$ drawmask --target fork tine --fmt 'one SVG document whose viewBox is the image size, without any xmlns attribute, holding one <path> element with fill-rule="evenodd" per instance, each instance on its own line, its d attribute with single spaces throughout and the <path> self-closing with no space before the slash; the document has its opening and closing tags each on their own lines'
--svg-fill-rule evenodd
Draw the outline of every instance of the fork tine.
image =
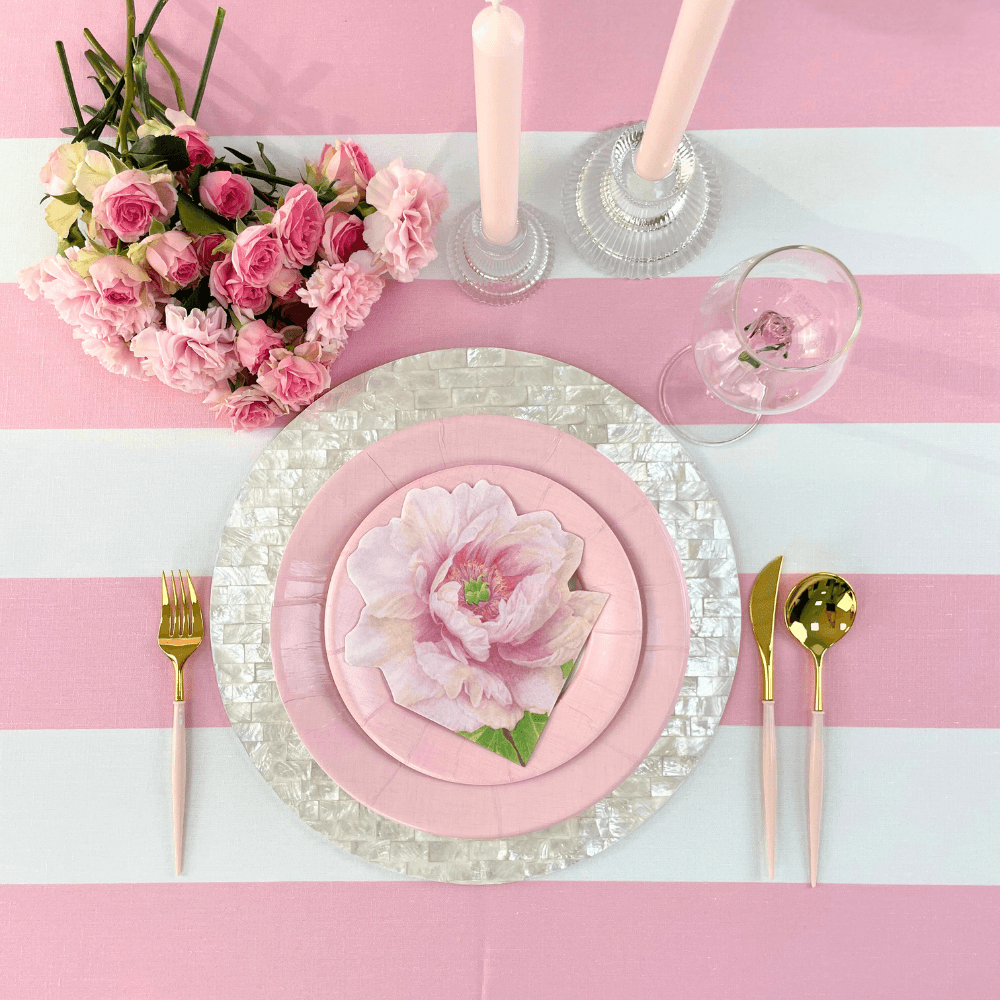
<svg viewBox="0 0 1000 1000">
<path fill-rule="evenodd" d="M 202 638 L 204 633 L 203 619 L 201 610 L 196 591 L 189 571 L 185 571 L 187 576 L 188 585 L 193 619 L 193 626 L 194 636 L 198 638 Z"/>
<path fill-rule="evenodd" d="M 193 628 L 193 613 L 189 596 L 184 586 L 184 579 L 182 571 L 178 571 L 179 583 L 179 587 L 185 618 L 185 628 L 183 634 L 186 638 L 192 636 Z"/>
<path fill-rule="evenodd" d="M 159 639 L 167 638 L 171 633 L 171 616 L 170 605 L 165 573 L 161 571 L 161 582 L 162 606 Z"/>
<path fill-rule="evenodd" d="M 171 637 L 178 636 L 182 634 L 180 617 L 181 611 L 178 601 L 176 578 L 173 570 L 171 576 L 172 606 Z"/>
</svg>

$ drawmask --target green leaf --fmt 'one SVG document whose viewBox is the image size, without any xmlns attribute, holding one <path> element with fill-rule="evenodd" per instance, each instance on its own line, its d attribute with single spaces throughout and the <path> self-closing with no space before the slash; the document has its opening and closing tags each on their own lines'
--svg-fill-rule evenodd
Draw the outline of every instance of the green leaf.
<svg viewBox="0 0 1000 1000">
<path fill-rule="evenodd" d="M 190 197 L 183 193 L 178 194 L 178 206 L 181 222 L 185 230 L 196 235 L 206 235 L 214 233 L 226 234 L 227 230 L 226 225 L 212 213 L 210 213 L 195 203 Z"/>
<path fill-rule="evenodd" d="M 241 219 L 237 219 L 235 222 L 235 231 L 237 235 L 243 232 L 247 227 L 246 223 Z"/>
<path fill-rule="evenodd" d="M 258 210 L 256 213 L 259 223 L 264 225 L 269 224 L 273 219 L 275 212 L 263 210 Z"/>
<path fill-rule="evenodd" d="M 225 149 L 247 165 L 253 166 L 254 162 L 253 158 L 231 147 L 226 146 Z"/>
<path fill-rule="evenodd" d="M 273 174 L 277 173 L 275 166 L 271 160 L 265 155 L 264 148 L 262 141 L 257 141 L 257 145 L 260 157 L 267 171 Z"/>
<path fill-rule="evenodd" d="M 62 195 L 52 195 L 51 197 L 61 202 L 66 205 L 75 205 L 80 203 L 80 197 L 78 192 L 74 190 Z"/>
<path fill-rule="evenodd" d="M 563 664 L 561 667 L 564 679 L 567 679 L 570 675 L 574 667 L 575 661 L 571 660 Z"/>
<path fill-rule="evenodd" d="M 165 226 L 157 220 L 153 219 L 149 228 L 150 235 L 154 235 L 163 233 L 167 230 Z"/>
<path fill-rule="evenodd" d="M 488 749 L 499 754 L 512 762 L 519 763 L 517 753 L 511 743 L 507 740 L 502 731 L 484 726 L 473 732 L 459 732 L 459 734 Z"/>
<path fill-rule="evenodd" d="M 164 135 L 149 135 L 136 140 L 129 148 L 129 153 L 136 162 L 145 161 L 147 165 L 157 162 L 164 162 L 169 170 L 174 171 L 185 170 L 191 165 L 184 140 L 180 136 Z"/>
<path fill-rule="evenodd" d="M 358 204 L 356 211 L 363 219 L 377 211 L 375 207 L 363 201 Z"/>
<path fill-rule="evenodd" d="M 548 714 L 542 713 L 530 713 L 526 712 L 520 721 L 510 733 L 516 749 L 522 761 L 526 764 L 538 741 L 543 729 L 549 718 Z"/>
</svg>

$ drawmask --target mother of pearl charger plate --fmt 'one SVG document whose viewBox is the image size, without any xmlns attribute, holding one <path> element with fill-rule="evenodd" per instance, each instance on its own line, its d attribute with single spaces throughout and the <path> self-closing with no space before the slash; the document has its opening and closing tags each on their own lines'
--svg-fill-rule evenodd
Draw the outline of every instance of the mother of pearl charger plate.
<svg viewBox="0 0 1000 1000">
<path fill-rule="evenodd" d="M 212 619 L 213 651 L 223 700 L 236 733 L 269 785 L 305 822 L 343 848 L 391 870 L 415 876 L 453 882 L 503 882 L 554 871 L 603 850 L 648 818 L 664 803 L 705 752 L 722 714 L 735 668 L 741 618 L 735 562 L 726 524 L 709 489 L 669 430 L 617 390 L 589 374 L 539 356 L 488 348 L 431 352 L 388 364 L 346 383 L 301 414 L 263 452 L 239 495 L 223 534 L 213 580 Z M 292 726 L 278 696 L 270 658 L 268 626 L 278 566 L 295 522 L 326 479 L 367 445 L 407 426 L 465 413 L 504 415 L 549 424 L 593 445 L 631 477 L 654 506 L 677 546 L 686 579 L 691 611 L 691 649 L 679 698 L 662 734 L 636 770 L 609 795 L 575 817 L 538 832 L 487 841 L 443 838 L 384 818 L 345 794 L 313 761 Z"/>
</svg>

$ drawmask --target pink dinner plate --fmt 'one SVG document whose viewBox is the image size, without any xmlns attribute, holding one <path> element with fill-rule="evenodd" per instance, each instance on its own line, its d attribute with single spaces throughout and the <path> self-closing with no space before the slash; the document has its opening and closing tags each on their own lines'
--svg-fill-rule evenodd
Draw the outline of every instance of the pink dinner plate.
<svg viewBox="0 0 1000 1000">
<path fill-rule="evenodd" d="M 331 477 L 302 514 L 289 538 L 276 581 L 270 636 L 276 684 L 292 724 L 317 763 L 348 794 L 385 817 L 440 836 L 482 839 L 516 836 L 549 827 L 589 808 L 629 777 L 659 737 L 671 715 L 684 676 L 689 640 L 688 595 L 679 557 L 657 513 L 634 481 L 593 447 L 552 427 L 509 417 L 483 415 L 447 418 L 400 430 L 368 446 Z M 634 569 L 643 605 L 643 648 L 631 687 L 617 714 L 592 743 L 564 764 L 529 780 L 495 785 L 468 785 L 433 777 L 404 765 L 372 740 L 352 716 L 336 686 L 325 654 L 324 621 L 327 592 L 335 564 L 354 529 L 376 505 L 406 484 L 443 468 L 486 462 L 538 471 L 575 492 L 612 526 Z"/>
<path fill-rule="evenodd" d="M 326 605 L 325 640 L 329 665 L 341 697 L 357 723 L 380 746 L 409 767 L 438 778 L 467 784 L 496 785 L 531 779 L 565 763 L 591 743 L 616 714 L 631 686 L 642 644 L 642 610 L 636 579 L 622 546 L 601 516 L 571 490 L 536 472 L 508 466 L 474 465 L 442 469 L 406 485 L 381 502 L 354 532 L 341 553 L 333 572 Z M 365 602 L 347 573 L 347 561 L 367 532 L 400 516 L 408 491 L 438 486 L 451 491 L 462 482 L 473 485 L 482 479 L 505 490 L 518 514 L 542 510 L 553 512 L 563 528 L 584 540 L 583 557 L 576 575 L 582 588 L 610 595 L 526 766 L 509 760 L 395 703 L 383 674 L 377 669 L 352 666 L 344 659 L 345 637 L 358 622 Z"/>
</svg>

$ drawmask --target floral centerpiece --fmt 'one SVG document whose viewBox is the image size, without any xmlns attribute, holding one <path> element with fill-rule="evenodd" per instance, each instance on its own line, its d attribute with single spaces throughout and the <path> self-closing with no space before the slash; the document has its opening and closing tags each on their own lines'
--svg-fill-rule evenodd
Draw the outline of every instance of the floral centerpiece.
<svg viewBox="0 0 1000 1000">
<path fill-rule="evenodd" d="M 77 124 L 62 130 L 72 138 L 54 150 L 39 174 L 45 189 L 45 218 L 59 239 L 57 253 L 20 273 L 18 282 L 30 298 L 50 301 L 87 353 L 117 375 L 155 379 L 184 392 L 203 395 L 205 403 L 237 429 L 262 427 L 311 403 L 331 385 L 330 366 L 353 332 L 362 327 L 388 279 L 409 283 L 436 254 L 434 235 L 449 198 L 439 178 L 396 161 L 377 171 L 359 144 L 341 138 L 324 146 L 316 162 L 305 161 L 299 179 L 281 176 L 258 142 L 257 158 L 227 147 L 222 157 L 196 122 L 225 13 L 219 8 L 194 102 L 188 114 L 180 80 L 151 33 L 166 0 L 160 0 L 137 35 L 133 0 L 126 0 L 128 55 L 122 68 L 88 29 L 86 55 L 106 100 L 100 108 L 79 105 L 62 42 L 56 42 Z M 147 50 L 162 64 L 174 85 L 174 109 L 151 94 L 146 78 Z"/>
</svg>

